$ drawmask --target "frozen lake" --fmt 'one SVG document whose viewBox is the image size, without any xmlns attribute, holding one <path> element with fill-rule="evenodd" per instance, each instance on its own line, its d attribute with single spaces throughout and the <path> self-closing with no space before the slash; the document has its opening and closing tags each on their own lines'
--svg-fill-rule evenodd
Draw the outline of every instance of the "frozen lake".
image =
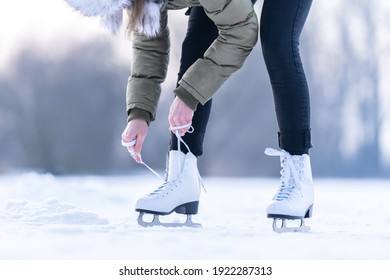
<svg viewBox="0 0 390 280">
<path fill-rule="evenodd" d="M 141 196 L 155 189 L 161 182 L 150 174 L 143 176 L 121 176 L 101 177 L 97 176 L 59 177 L 34 173 L 0 176 L 0 260 L 36 260 L 41 259 L 64 260 L 117 260 L 121 259 L 146 260 L 158 259 L 163 260 L 251 260 L 256 259 L 271 260 L 390 260 L 390 180 L 315 179 L 316 194 L 313 217 L 306 222 L 311 228 L 311 232 L 277 234 L 272 231 L 272 220 L 266 218 L 265 211 L 278 187 L 278 178 L 203 178 L 207 192 L 202 192 L 199 212 L 192 220 L 202 223 L 203 228 L 141 228 L 136 221 L 138 215 L 134 210 L 135 201 Z M 161 220 L 179 221 L 183 216 L 171 216 Z"/>
</svg>

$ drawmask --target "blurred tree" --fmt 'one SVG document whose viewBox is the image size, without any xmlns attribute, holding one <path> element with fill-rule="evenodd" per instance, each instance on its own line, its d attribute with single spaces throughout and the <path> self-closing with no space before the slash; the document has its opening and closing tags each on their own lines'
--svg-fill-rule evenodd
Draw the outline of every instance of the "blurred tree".
<svg viewBox="0 0 390 280">
<path fill-rule="evenodd" d="M 115 166 L 115 154 L 112 146 L 114 139 L 119 140 L 120 130 L 125 120 L 124 94 L 128 72 L 128 66 L 120 65 L 116 60 L 112 59 L 112 49 L 107 42 L 95 41 L 77 46 L 63 57 L 52 58 L 33 48 L 26 48 L 21 51 L 17 59 L 13 65 L 12 74 L 9 78 L 8 86 L 2 87 L 1 95 L 2 101 L 7 101 L 8 117 L 7 122 L 13 125 L 6 132 L 2 131 L 1 135 L 8 135 L 7 145 L 13 146 L 12 150 L 8 155 L 10 161 L 19 168 L 31 168 L 54 173 L 81 172 L 102 172 Z"/>
<path fill-rule="evenodd" d="M 334 2 L 317 11 L 314 3 L 314 12 L 308 25 L 303 45 L 312 92 L 313 124 L 315 150 L 313 160 L 319 175 L 330 176 L 367 176 L 382 175 L 386 173 L 381 161 L 381 153 L 380 138 L 382 131 L 382 115 L 379 84 L 381 75 L 379 68 L 380 54 L 378 53 L 379 37 L 378 27 L 383 23 L 377 19 L 377 11 L 383 8 L 379 1 L 361 0 L 357 2 L 342 1 Z"/>
</svg>

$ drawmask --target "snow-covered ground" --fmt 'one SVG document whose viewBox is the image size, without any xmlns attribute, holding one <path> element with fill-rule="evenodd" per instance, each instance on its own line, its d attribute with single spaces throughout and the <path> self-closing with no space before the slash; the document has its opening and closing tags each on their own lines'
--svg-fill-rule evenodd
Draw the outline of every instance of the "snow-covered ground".
<svg viewBox="0 0 390 280">
<path fill-rule="evenodd" d="M 277 234 L 272 231 L 272 221 L 266 218 L 265 210 L 275 191 L 278 183 L 278 178 L 204 178 L 207 192 L 202 193 L 199 215 L 194 216 L 194 221 L 202 223 L 203 228 L 142 228 L 136 223 L 137 215 L 133 208 L 138 197 L 154 189 L 160 182 L 153 175 L 100 177 L 96 176 L 62 177 L 32 173 L 0 176 L 0 259 L 5 260 L 84 260 L 117 260 L 121 259 L 148 260 L 156 259 L 165 260 L 251 260 L 255 259 L 272 260 L 369 260 L 390 260 L 390 180 L 356 180 L 316 179 L 316 198 L 313 218 L 306 221 L 313 229 L 307 233 L 293 233 Z M 171 217 L 164 220 L 180 220 L 182 216 Z"/>
</svg>

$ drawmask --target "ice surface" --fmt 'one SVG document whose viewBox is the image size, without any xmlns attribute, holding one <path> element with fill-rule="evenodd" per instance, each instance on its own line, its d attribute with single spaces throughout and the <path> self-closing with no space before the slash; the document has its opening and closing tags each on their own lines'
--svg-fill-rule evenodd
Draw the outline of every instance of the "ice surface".
<svg viewBox="0 0 390 280">
<path fill-rule="evenodd" d="M 202 223 L 203 228 L 141 228 L 136 222 L 137 214 L 133 209 L 137 198 L 155 189 L 160 183 L 154 175 L 100 177 L 96 176 L 62 177 L 32 173 L 0 176 L 0 259 L 76 259 L 136 259 L 140 260 L 155 259 L 169 260 L 210 259 L 271 259 L 276 260 L 295 259 L 299 260 L 348 259 L 390 259 L 390 184 L 390 180 L 324 179 L 315 179 L 316 191 L 313 218 L 306 220 L 312 230 L 308 233 L 293 233 L 277 234 L 272 231 L 272 220 L 266 218 L 265 211 L 277 188 L 279 178 L 203 178 L 208 193 L 202 193 L 199 213 L 192 220 Z M 160 220 L 173 221 L 183 220 L 184 216 L 174 215 Z"/>
</svg>

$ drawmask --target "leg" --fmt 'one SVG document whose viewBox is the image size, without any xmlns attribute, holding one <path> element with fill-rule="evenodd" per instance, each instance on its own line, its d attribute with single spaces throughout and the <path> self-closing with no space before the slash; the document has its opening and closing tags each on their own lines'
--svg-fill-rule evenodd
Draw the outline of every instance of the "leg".
<svg viewBox="0 0 390 280">
<path fill-rule="evenodd" d="M 296 231 L 306 231 L 310 228 L 305 226 L 303 220 L 311 217 L 314 198 L 314 192 L 310 160 L 308 153 L 311 146 L 310 121 L 310 102 L 308 86 L 299 52 L 299 38 L 311 6 L 312 0 L 264 0 L 264 5 L 262 10 L 260 32 L 263 54 L 272 86 L 279 131 L 278 135 L 280 151 L 269 149 L 265 150 L 267 155 L 280 157 L 282 169 L 279 189 L 267 209 L 267 217 L 274 219 L 273 229 L 277 232 Z M 286 228 L 286 220 L 301 220 L 300 227 Z M 278 219 L 282 219 L 282 225 L 279 229 L 276 223 Z"/>
<path fill-rule="evenodd" d="M 310 122 L 310 100 L 308 87 L 299 51 L 299 38 L 311 6 L 312 0 L 265 0 L 264 3 L 261 17 L 260 32 L 263 54 L 269 75 L 274 95 L 275 107 L 279 128 L 279 147 L 287 151 L 291 154 L 307 154 L 311 145 Z"/>
<path fill-rule="evenodd" d="M 197 157 L 203 154 L 203 141 L 211 108 L 211 100 L 203 106 L 200 104 L 195 112 L 192 124 L 194 128 L 194 132 L 190 134 L 188 133 L 182 138 L 188 146 L 191 151 L 189 154 L 184 145 L 181 145 L 182 152 L 178 151 L 176 135 L 171 134 L 170 148 L 166 178 L 166 182 L 161 186 L 151 193 L 139 199 L 136 204 L 136 209 L 139 213 L 138 223 L 142 226 L 153 226 L 157 225 L 170 226 L 201 226 L 192 222 L 191 216 L 197 214 L 201 188 L 202 184 L 197 166 Z M 208 18 L 204 12 L 202 7 L 193 7 L 190 14 L 187 33 L 182 48 L 182 53 L 180 70 L 178 76 L 179 80 L 185 72 L 198 58 L 202 57 L 204 53 L 218 35 L 217 29 L 213 22 Z M 181 224 L 175 223 L 168 224 L 159 222 L 158 215 L 168 215 L 174 212 L 187 215 L 187 221 Z M 146 222 L 142 219 L 145 213 L 154 215 L 152 222 Z"/>
<path fill-rule="evenodd" d="M 218 37 L 218 29 L 205 13 L 202 7 L 191 7 L 187 32 L 182 47 L 181 63 L 178 75 L 178 80 L 180 80 L 182 76 L 193 63 L 198 59 L 202 57 L 204 53 L 215 39 Z M 204 105 L 198 105 L 197 109 L 194 114 L 192 125 L 194 128 L 194 132 L 186 134 L 183 139 L 189 147 L 192 153 L 196 156 L 201 156 L 203 153 L 203 145 L 206 129 L 210 114 L 212 102 L 212 99 Z M 177 140 L 175 135 L 171 133 L 170 150 L 177 150 Z M 185 147 L 181 146 L 182 150 L 185 154 L 188 152 Z"/>
</svg>

